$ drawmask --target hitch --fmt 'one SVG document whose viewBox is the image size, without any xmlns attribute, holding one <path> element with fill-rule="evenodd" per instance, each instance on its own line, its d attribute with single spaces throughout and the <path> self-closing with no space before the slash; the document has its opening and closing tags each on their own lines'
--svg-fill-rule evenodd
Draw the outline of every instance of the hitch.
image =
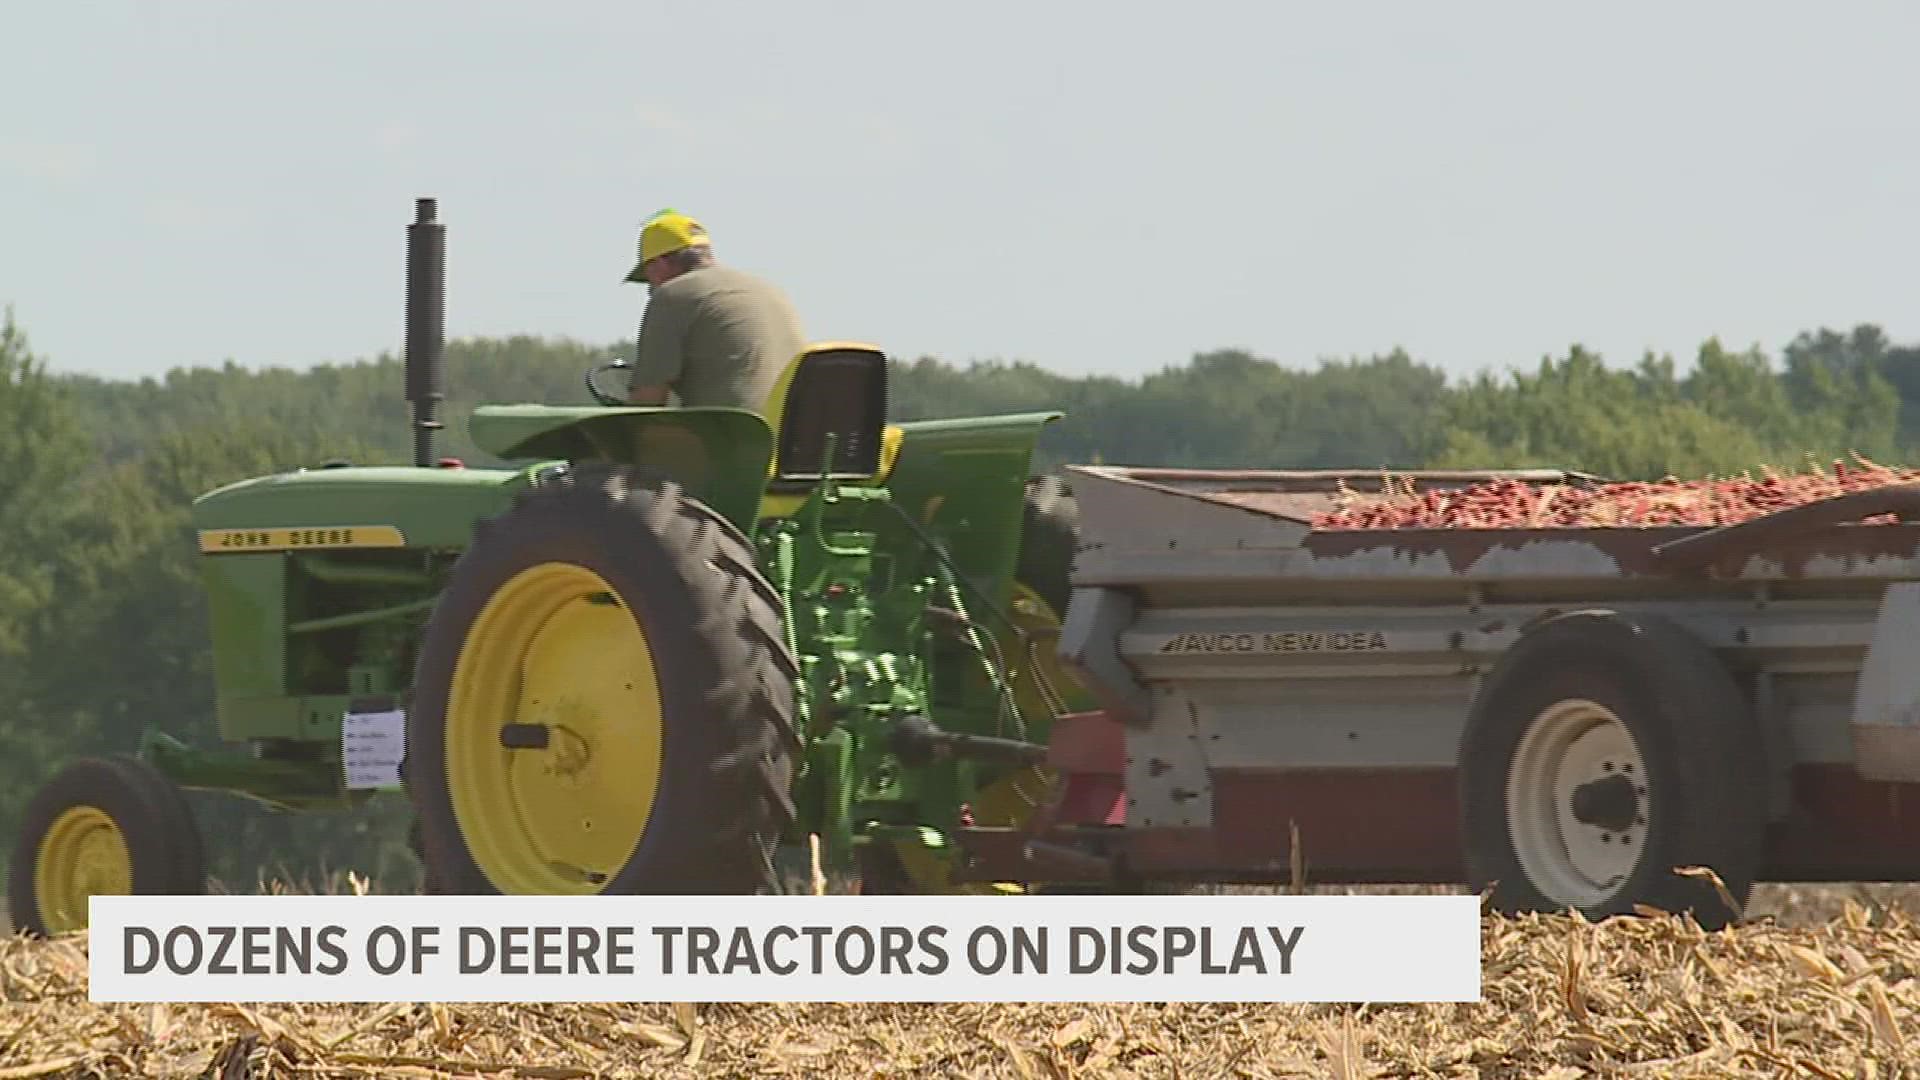
<svg viewBox="0 0 1920 1080">
<path fill-rule="evenodd" d="M 1047 762 L 1049 751 L 1048 745 L 1011 739 L 942 731 L 926 716 L 911 714 L 897 721 L 891 731 L 891 748 L 902 762 L 910 766 L 923 766 L 946 758 L 961 758 L 1038 765 Z"/>
</svg>

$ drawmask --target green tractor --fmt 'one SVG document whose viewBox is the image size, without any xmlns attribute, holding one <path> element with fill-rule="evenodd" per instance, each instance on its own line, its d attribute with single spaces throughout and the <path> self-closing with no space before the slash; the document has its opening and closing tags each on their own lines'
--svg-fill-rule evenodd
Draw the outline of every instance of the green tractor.
<svg viewBox="0 0 1920 1080">
<path fill-rule="evenodd" d="M 181 790 L 234 792 L 286 812 L 346 811 L 403 792 L 429 891 L 456 893 L 741 893 L 777 888 L 780 863 L 817 839 L 824 867 L 870 891 L 1021 891 L 1048 875 L 1041 844 L 1019 841 L 1056 780 L 1046 751 L 1056 720 L 1086 713 L 1088 698 L 1054 658 L 1075 541 L 1074 502 L 1057 479 L 1031 475 L 1039 432 L 1058 412 L 890 424 L 885 354 L 861 343 L 824 342 L 795 358 L 767 409 L 628 407 L 595 385 L 618 360 L 585 373 L 592 406 L 481 406 L 469 420 L 474 443 L 512 467 L 475 469 L 434 455 L 443 390 L 444 230 L 432 199 L 420 199 L 407 238 L 406 392 L 415 412 L 412 466 L 325 465 L 239 481 L 201 496 L 193 508 L 210 613 L 220 747 L 195 747 L 151 729 L 131 756 L 76 761 L 32 799 L 10 869 L 13 926 L 49 935 L 86 925 L 88 895 L 197 893 L 206 887 L 202 842 Z M 1088 860 L 1062 855 L 1053 880 L 1090 880 Z"/>
</svg>

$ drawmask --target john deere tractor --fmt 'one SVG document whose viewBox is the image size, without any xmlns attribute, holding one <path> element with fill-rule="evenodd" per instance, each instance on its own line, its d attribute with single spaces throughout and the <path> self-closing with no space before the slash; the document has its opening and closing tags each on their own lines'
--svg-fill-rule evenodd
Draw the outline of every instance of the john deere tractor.
<svg viewBox="0 0 1920 1080">
<path fill-rule="evenodd" d="M 428 889 L 455 893 L 752 892 L 776 885 L 777 859 L 818 839 L 826 867 L 872 891 L 1016 889 L 1045 875 L 1038 863 L 957 857 L 956 835 L 1016 829 L 1046 795 L 1049 725 L 1087 700 L 1055 663 L 1052 634 L 1065 607 L 1075 530 L 1073 501 L 1056 480 L 1031 476 L 1035 440 L 1057 412 L 889 423 L 886 355 L 864 343 L 822 342 L 794 359 L 765 410 L 624 406 L 596 383 L 617 361 L 584 374 L 591 405 L 486 405 L 470 417 L 472 441 L 508 467 L 475 468 L 435 456 L 443 389 L 444 234 L 433 199 L 419 199 L 407 237 L 406 383 L 415 427 L 412 465 L 360 466 L 338 462 L 240 481 L 203 495 L 193 507 L 211 624 L 220 747 L 196 747 L 151 729 L 130 756 L 74 762 L 35 796 L 10 868 L 14 926 L 46 934 L 84 925 L 91 893 L 192 893 L 205 887 L 201 841 L 182 789 L 234 792 L 286 811 L 349 811 L 387 793 L 409 799 Z"/>
</svg>

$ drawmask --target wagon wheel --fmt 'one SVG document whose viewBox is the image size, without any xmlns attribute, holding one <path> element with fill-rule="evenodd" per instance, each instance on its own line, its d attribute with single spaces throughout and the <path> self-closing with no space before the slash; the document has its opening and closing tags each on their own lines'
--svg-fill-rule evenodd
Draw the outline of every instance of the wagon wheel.
<svg viewBox="0 0 1920 1080">
<path fill-rule="evenodd" d="M 1639 906 L 1691 914 L 1704 926 L 1718 927 L 1739 918 L 1758 868 L 1764 836 L 1764 757 L 1742 694 L 1713 654 L 1690 634 L 1662 620 L 1599 612 L 1564 615 L 1541 625 L 1512 648 L 1489 677 L 1472 710 L 1460 747 L 1460 779 L 1467 866 L 1474 889 L 1492 887 L 1491 906 L 1505 912 L 1578 910 L 1590 920 L 1631 913 Z M 1679 871 L 1697 866 L 1710 868 L 1722 880 L 1732 903 L 1706 877 Z"/>
<path fill-rule="evenodd" d="M 151 765 L 135 758 L 80 758 L 59 773 L 30 800 L 10 865 L 9 904 L 13 929 L 42 937 L 86 929 L 89 921 L 88 898 L 97 895 L 194 895 L 205 891 L 205 869 L 202 839 L 180 788 Z"/>
<path fill-rule="evenodd" d="M 797 667 L 784 641 L 778 596 L 757 572 L 749 542 L 731 524 L 666 480 L 623 468 L 578 470 L 520 495 L 511 510 L 483 524 L 457 566 L 424 634 L 408 728 L 407 790 L 414 807 L 429 890 L 454 894 L 741 893 L 772 886 L 772 848 L 793 820 L 789 787 L 798 741 L 792 725 Z"/>
</svg>

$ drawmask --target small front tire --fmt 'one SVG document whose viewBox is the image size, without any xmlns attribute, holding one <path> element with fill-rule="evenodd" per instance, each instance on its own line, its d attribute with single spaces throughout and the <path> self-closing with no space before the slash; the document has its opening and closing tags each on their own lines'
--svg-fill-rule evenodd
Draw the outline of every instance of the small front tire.
<svg viewBox="0 0 1920 1080">
<path fill-rule="evenodd" d="M 9 913 L 15 931 L 46 938 L 87 928 L 89 920 L 88 899 L 95 895 L 198 895 L 205 891 L 205 866 L 202 839 L 182 792 L 170 779 L 144 760 L 116 757 L 91 757 L 72 762 L 48 783 L 29 802 L 9 869 Z"/>
</svg>

